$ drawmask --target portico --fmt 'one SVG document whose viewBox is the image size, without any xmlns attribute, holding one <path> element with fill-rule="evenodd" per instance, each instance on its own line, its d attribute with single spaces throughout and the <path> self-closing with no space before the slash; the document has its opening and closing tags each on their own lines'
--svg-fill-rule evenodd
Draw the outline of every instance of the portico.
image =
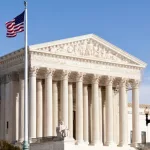
<svg viewBox="0 0 150 150">
<path fill-rule="evenodd" d="M 76 145 L 85 144 L 104 146 L 118 146 L 123 147 L 128 145 L 127 105 L 128 98 L 127 97 L 128 87 L 132 88 L 133 134 L 133 145 L 135 146 L 139 141 L 139 91 L 139 87 L 141 76 L 141 71 L 146 67 L 145 63 L 102 39 L 92 34 L 63 40 L 30 46 L 29 47 L 29 119 L 29 137 L 30 139 L 38 137 L 56 136 L 56 129 L 59 120 L 63 120 L 70 132 L 70 138 L 75 140 Z M 10 54 L 9 54 L 0 58 L 1 64 L 0 63 L 1 89 L 1 118 L 0 131 L 1 139 L 5 139 L 11 141 L 23 141 L 24 125 L 24 104 L 24 79 L 23 64 L 24 52 L 22 49 Z M 19 109 L 16 111 L 18 107 L 14 107 L 17 102 L 17 95 L 19 95 Z M 119 106 L 119 117 L 116 117 L 115 109 Z M 114 105 L 117 100 L 114 95 L 118 93 L 118 99 L 119 105 Z M 13 135 L 14 129 L 17 131 Z M 19 87 L 14 89 L 14 87 Z"/>
</svg>

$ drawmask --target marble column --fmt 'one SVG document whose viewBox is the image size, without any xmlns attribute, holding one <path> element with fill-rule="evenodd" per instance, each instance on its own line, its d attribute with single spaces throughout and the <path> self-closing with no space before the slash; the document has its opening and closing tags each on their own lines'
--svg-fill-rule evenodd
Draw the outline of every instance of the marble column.
<svg viewBox="0 0 150 150">
<path fill-rule="evenodd" d="M 88 111 L 88 105 L 89 107 L 88 102 L 88 85 L 84 85 L 83 88 L 83 128 L 84 126 L 83 131 L 83 139 L 86 144 L 90 143 L 89 142 L 89 133 L 88 130 L 89 132 L 88 126 L 89 128 L 88 114 L 89 116 Z"/>
<path fill-rule="evenodd" d="M 8 110 L 10 110 L 9 114 L 10 112 L 9 116 L 10 116 L 9 122 L 10 126 L 9 124 L 9 129 L 11 137 L 10 139 L 12 142 L 16 141 L 16 98 L 19 93 L 19 89 L 18 86 L 19 88 L 18 76 L 17 74 L 12 72 L 11 74 L 10 72 L 10 79 L 11 77 L 10 86 L 10 101 L 9 106 L 10 104 L 10 109 Z"/>
<path fill-rule="evenodd" d="M 68 78 L 69 72 L 65 70 L 64 72 L 63 70 L 62 77 L 62 90 L 63 88 L 62 93 L 62 121 L 64 121 L 64 125 L 67 126 L 68 129 Z"/>
<path fill-rule="evenodd" d="M 71 137 L 69 138 L 73 138 L 73 84 L 71 83 L 69 83 L 68 90 L 68 115 L 69 113 L 68 120 L 68 127 L 70 132 L 69 136 Z"/>
<path fill-rule="evenodd" d="M 106 142 L 106 90 L 104 89 L 102 89 L 102 94 L 101 92 L 102 96 L 102 130 L 103 130 L 102 134 L 103 140 L 102 141 L 104 145 Z"/>
<path fill-rule="evenodd" d="M 91 121 L 93 121 L 92 130 L 92 144 L 95 145 L 99 144 L 99 101 L 98 88 L 99 76 L 95 75 L 93 75 L 92 86 L 92 116 L 93 120 Z"/>
<path fill-rule="evenodd" d="M 16 96 L 16 114 L 15 112 L 16 116 L 16 141 L 20 140 L 19 139 L 19 92 Z"/>
<path fill-rule="evenodd" d="M 24 74 L 25 73 L 21 72 L 19 74 L 19 142 L 23 142 L 24 140 Z"/>
<path fill-rule="evenodd" d="M 133 138 L 132 142 L 133 146 L 137 146 L 137 145 L 140 141 L 140 135 L 139 120 L 139 81 L 137 80 L 133 80 L 132 85 L 132 122 Z"/>
<path fill-rule="evenodd" d="M 103 133 L 102 128 L 102 94 L 101 87 L 99 87 L 98 92 L 99 106 L 99 144 L 102 145 L 103 145 L 102 142 L 102 131 Z"/>
<path fill-rule="evenodd" d="M 62 85 L 62 79 L 60 82 L 60 110 L 59 117 L 59 121 L 63 120 L 62 117 L 63 119 L 62 112 L 62 99 L 63 95 L 62 97 L 63 90 Z"/>
<path fill-rule="evenodd" d="M 4 131 L 5 127 L 5 76 L 4 76 L 2 77 L 1 78 L 1 89 L 0 87 L 1 93 L 1 115 L 0 113 L 1 121 L 1 134 L 0 139 L 3 139 L 4 141 L 5 137 L 5 129 Z"/>
<path fill-rule="evenodd" d="M 43 80 L 39 79 L 37 81 L 37 101 L 36 106 L 37 104 L 36 108 L 37 108 L 36 115 L 37 119 L 36 117 L 36 123 L 37 127 L 36 134 L 37 137 L 43 137 L 43 94 L 42 81 Z"/>
<path fill-rule="evenodd" d="M 77 74 L 76 89 L 76 136 L 77 144 L 79 144 L 83 143 L 83 73 L 79 73 Z"/>
<path fill-rule="evenodd" d="M 108 77 L 106 80 L 106 143 L 105 143 L 107 146 L 114 145 L 113 136 L 113 101 L 112 96 L 113 98 L 112 87 L 113 79 L 112 77 Z"/>
<path fill-rule="evenodd" d="M 127 101 L 126 86 L 126 79 L 121 79 L 119 86 L 119 145 L 122 146 L 127 146 L 128 144 L 128 137 L 127 132 L 128 134 L 127 128 L 128 124 L 127 123 Z"/>
<path fill-rule="evenodd" d="M 58 91 L 57 82 L 53 82 L 52 86 L 53 96 L 53 136 L 54 136 L 58 135 L 56 133 L 56 128 L 58 125 Z"/>
<path fill-rule="evenodd" d="M 88 137 L 90 145 L 92 142 L 92 120 L 91 122 L 92 118 L 92 96 L 91 92 L 92 94 L 91 90 L 92 92 L 91 87 L 90 85 L 88 88 L 88 126 L 89 124 L 88 131 L 89 137 Z"/>
<path fill-rule="evenodd" d="M 52 136 L 53 132 L 52 134 L 53 125 L 52 118 L 53 118 L 52 107 L 52 78 L 54 71 L 54 69 L 51 69 L 47 68 L 45 76 L 45 104 L 46 108 L 45 106 L 46 112 L 46 117 L 45 115 L 46 121 L 46 135 L 44 136 Z"/>
<path fill-rule="evenodd" d="M 33 67 L 34 68 L 30 68 L 29 73 L 29 135 L 30 141 L 32 138 L 36 138 L 36 126 L 37 128 L 36 123 L 36 78 L 37 68 Z"/>
<path fill-rule="evenodd" d="M 43 82 L 43 137 L 46 137 L 47 135 L 47 133 L 46 130 L 47 132 L 46 128 L 47 124 L 46 123 L 46 106 L 45 93 L 45 79 Z"/>
</svg>

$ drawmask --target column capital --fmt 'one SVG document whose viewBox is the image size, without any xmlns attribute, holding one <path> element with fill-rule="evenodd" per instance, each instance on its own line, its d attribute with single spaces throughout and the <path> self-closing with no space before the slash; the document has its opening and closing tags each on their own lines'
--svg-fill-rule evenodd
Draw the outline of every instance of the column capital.
<svg viewBox="0 0 150 150">
<path fill-rule="evenodd" d="M 116 77 L 108 76 L 106 78 L 106 86 L 112 86 L 113 82 L 115 78 Z"/>
<path fill-rule="evenodd" d="M 133 79 L 132 81 L 131 79 L 131 83 L 130 81 L 132 88 L 139 88 L 140 82 L 140 80 L 138 80 Z"/>
<path fill-rule="evenodd" d="M 77 82 L 79 82 L 83 81 L 83 77 L 85 76 L 85 73 L 81 72 L 77 72 L 76 79 Z"/>
<path fill-rule="evenodd" d="M 51 68 L 46 68 L 45 71 L 45 78 L 52 77 L 55 71 L 55 69 Z"/>
<path fill-rule="evenodd" d="M 62 79 L 63 80 L 68 79 L 71 73 L 71 71 L 67 70 L 62 70 L 61 80 Z"/>
<path fill-rule="evenodd" d="M 37 67 L 33 66 L 34 67 L 30 67 L 29 70 L 29 75 L 32 76 L 36 76 L 38 69 Z"/>
<path fill-rule="evenodd" d="M 122 87 L 123 87 L 127 86 L 128 82 L 128 79 L 126 78 L 120 78 L 119 82 L 119 86 Z"/>
<path fill-rule="evenodd" d="M 100 75 L 94 74 L 92 77 L 92 83 L 97 84 L 98 84 L 100 79 Z"/>
</svg>

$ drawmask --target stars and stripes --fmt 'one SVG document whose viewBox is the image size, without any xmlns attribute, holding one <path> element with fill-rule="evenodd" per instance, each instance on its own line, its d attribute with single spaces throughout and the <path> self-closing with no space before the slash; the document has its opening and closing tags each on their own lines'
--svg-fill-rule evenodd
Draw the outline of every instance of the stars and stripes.
<svg viewBox="0 0 150 150">
<path fill-rule="evenodd" d="M 6 36 L 9 37 L 14 37 L 18 34 L 17 33 L 25 31 L 24 30 L 24 12 L 25 14 L 24 10 L 23 12 L 12 20 L 8 22 L 5 23 L 7 30 Z"/>
</svg>

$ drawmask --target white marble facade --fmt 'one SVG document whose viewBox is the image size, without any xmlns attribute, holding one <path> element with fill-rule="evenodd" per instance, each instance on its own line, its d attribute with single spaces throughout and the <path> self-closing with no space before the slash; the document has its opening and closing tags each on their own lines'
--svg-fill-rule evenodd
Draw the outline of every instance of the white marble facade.
<svg viewBox="0 0 150 150">
<path fill-rule="evenodd" d="M 136 145 L 139 141 L 139 86 L 141 79 L 141 71 L 146 67 L 146 63 L 138 59 L 95 35 L 92 34 L 83 36 L 51 42 L 29 46 L 29 130 L 29 138 L 33 138 L 47 136 L 56 136 L 56 128 L 59 120 L 63 120 L 65 124 L 70 129 L 70 138 L 74 138 L 77 144 L 105 145 L 109 146 L 114 145 L 124 146 L 128 145 L 128 101 L 127 92 L 130 87 L 132 90 L 132 120 L 133 132 L 132 145 Z M 1 101 L 0 114 L 0 138 L 10 141 L 14 141 L 16 140 L 22 142 L 24 137 L 24 71 L 24 50 L 20 49 L 7 55 L 0 57 L 0 95 Z M 119 114 L 117 107 L 117 101 L 119 101 Z M 120 96 L 115 96 L 117 92 Z"/>
</svg>

